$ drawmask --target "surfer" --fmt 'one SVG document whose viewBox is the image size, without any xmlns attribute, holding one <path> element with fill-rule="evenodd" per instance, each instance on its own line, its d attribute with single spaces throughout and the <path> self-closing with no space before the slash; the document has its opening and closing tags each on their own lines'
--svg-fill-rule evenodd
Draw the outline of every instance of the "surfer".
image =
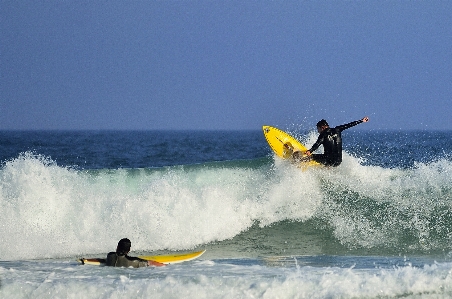
<svg viewBox="0 0 452 299">
<path fill-rule="evenodd" d="M 152 266 L 164 266 L 164 264 L 158 262 L 145 260 L 141 259 L 137 257 L 132 257 L 128 256 L 131 246 L 131 241 L 126 238 L 122 238 L 118 243 L 117 247 L 116 252 L 112 252 L 108 253 L 106 261 L 106 266 L 123 267 L 132 267 L 134 268 Z"/>
<path fill-rule="evenodd" d="M 331 128 L 325 119 L 320 120 L 317 124 L 317 129 L 320 135 L 312 147 L 304 153 L 306 156 L 303 157 L 303 154 L 301 151 L 294 152 L 293 157 L 296 161 L 306 161 L 313 160 L 327 166 L 337 166 L 341 164 L 342 160 L 342 145 L 341 132 L 346 129 L 350 128 L 364 122 L 368 122 L 369 118 L 367 116 L 359 120 Z M 324 154 L 311 154 L 322 144 L 324 149 Z"/>
</svg>

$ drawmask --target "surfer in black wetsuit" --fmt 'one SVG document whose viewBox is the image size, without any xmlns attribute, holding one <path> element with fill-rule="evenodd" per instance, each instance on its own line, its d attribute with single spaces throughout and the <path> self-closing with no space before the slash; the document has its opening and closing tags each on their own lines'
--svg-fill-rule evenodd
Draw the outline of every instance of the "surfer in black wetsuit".
<svg viewBox="0 0 452 299">
<path fill-rule="evenodd" d="M 318 162 L 326 166 L 337 166 L 341 164 L 342 160 L 342 145 L 341 132 L 346 129 L 350 128 L 361 123 L 370 121 L 367 116 L 359 120 L 350 123 L 338 126 L 334 128 L 330 128 L 326 120 L 323 119 L 317 123 L 317 129 L 320 135 L 315 143 L 309 150 L 305 152 L 306 157 L 302 157 L 302 153 L 298 151 L 293 154 L 293 158 L 297 161 L 306 161 L 313 160 Z M 311 154 L 322 144 L 324 149 L 324 154 Z"/>
<path fill-rule="evenodd" d="M 131 241 L 126 238 L 119 240 L 117 247 L 116 252 L 112 252 L 108 253 L 106 261 L 106 266 L 123 267 L 132 267 L 134 268 L 152 266 L 163 266 L 165 265 L 154 261 L 149 261 L 145 260 L 135 257 L 131 257 L 127 255 L 130 251 L 131 245 Z"/>
</svg>

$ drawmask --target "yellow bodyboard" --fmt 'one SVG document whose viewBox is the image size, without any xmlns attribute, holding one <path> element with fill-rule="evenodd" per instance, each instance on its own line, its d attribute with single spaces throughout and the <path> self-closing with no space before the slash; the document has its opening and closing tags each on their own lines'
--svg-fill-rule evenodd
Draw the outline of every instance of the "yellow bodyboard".
<svg viewBox="0 0 452 299">
<path fill-rule="evenodd" d="M 307 148 L 292 136 L 289 134 L 277 128 L 270 126 L 263 126 L 264 135 L 269 145 L 274 152 L 280 157 L 284 159 L 292 159 L 292 154 L 297 151 L 306 152 Z M 312 160 L 308 162 L 301 162 L 299 166 L 307 166 L 320 165 L 319 163 Z"/>
</svg>

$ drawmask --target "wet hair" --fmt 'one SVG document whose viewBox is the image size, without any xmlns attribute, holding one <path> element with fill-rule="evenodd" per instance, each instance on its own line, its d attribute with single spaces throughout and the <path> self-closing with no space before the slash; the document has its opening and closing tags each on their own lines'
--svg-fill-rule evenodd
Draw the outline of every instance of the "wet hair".
<svg viewBox="0 0 452 299">
<path fill-rule="evenodd" d="M 329 125 L 325 119 L 320 120 L 317 124 L 317 127 L 321 127 L 325 126 L 329 127 Z"/>
<path fill-rule="evenodd" d="M 131 241 L 127 238 L 122 238 L 118 243 L 117 250 L 116 248 L 116 253 L 119 255 L 125 255 L 130 251 L 131 245 Z"/>
</svg>

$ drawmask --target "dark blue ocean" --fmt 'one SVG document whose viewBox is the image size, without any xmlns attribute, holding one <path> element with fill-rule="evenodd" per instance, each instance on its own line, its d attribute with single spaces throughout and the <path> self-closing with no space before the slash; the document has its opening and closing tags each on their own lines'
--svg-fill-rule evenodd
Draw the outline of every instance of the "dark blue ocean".
<svg viewBox="0 0 452 299">
<path fill-rule="evenodd" d="M 273 155 L 261 131 L 0 131 L 0 298 L 326 298 L 381 297 L 435 298 L 452 297 L 452 131 L 364 131 L 351 129 L 343 132 L 343 162 L 338 168 L 315 168 L 303 170 Z M 81 257 L 104 257 L 124 236 L 132 240 L 132 255 L 170 253 L 206 249 L 206 253 L 198 260 L 160 268 L 128 269 L 80 265 L 75 261 Z M 313 132 L 291 131 L 308 148 L 315 142 L 317 135 Z"/>
</svg>

